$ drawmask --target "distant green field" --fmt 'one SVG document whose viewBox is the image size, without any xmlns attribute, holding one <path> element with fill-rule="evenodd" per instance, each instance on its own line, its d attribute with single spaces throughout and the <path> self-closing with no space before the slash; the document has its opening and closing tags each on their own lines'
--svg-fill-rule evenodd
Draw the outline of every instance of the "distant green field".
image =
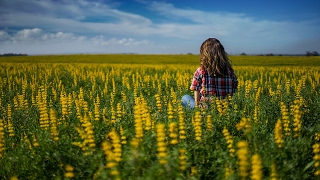
<svg viewBox="0 0 320 180">
<path fill-rule="evenodd" d="M 148 55 L 126 54 L 110 54 L 106 55 L 57 55 L 35 56 L 24 56 L 4 57 L 0 57 L 0 63 L 6 62 L 19 63 L 97 63 L 120 64 L 183 64 L 187 64 L 194 65 L 198 64 L 198 55 Z M 320 56 L 314 56 L 310 57 L 302 56 L 230 56 L 229 58 L 231 59 L 234 66 L 320 66 Z"/>
</svg>

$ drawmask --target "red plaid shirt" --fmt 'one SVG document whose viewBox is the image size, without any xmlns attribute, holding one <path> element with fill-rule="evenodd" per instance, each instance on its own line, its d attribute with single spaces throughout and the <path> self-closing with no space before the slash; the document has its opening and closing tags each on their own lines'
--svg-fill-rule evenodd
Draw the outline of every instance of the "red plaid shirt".
<svg viewBox="0 0 320 180">
<path fill-rule="evenodd" d="M 217 77 L 219 76 L 212 77 L 205 71 L 200 67 L 195 71 L 192 81 L 192 85 L 191 83 L 190 89 L 195 91 L 200 89 L 200 93 L 201 99 L 199 100 L 203 100 L 205 96 L 209 96 L 226 97 L 228 94 L 233 95 L 233 94 L 236 90 L 238 85 L 238 81 L 236 76 L 232 70 L 229 70 L 229 74 L 227 76 L 221 77 Z"/>
</svg>

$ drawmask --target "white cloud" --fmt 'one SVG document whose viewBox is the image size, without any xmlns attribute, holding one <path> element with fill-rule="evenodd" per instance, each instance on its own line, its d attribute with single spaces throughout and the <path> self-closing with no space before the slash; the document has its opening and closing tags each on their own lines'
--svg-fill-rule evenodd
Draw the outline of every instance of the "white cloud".
<svg viewBox="0 0 320 180">
<path fill-rule="evenodd" d="M 10 35 L 6 32 L 4 31 L 0 31 L 0 42 L 3 41 L 9 40 L 10 39 Z"/>
<path fill-rule="evenodd" d="M 31 41 L 37 39 L 41 36 L 42 32 L 42 30 L 38 28 L 33 28 L 35 29 L 26 29 L 19 31 L 12 37 L 13 41 Z"/>
<path fill-rule="evenodd" d="M 5 31 L 0 31 L 0 42 L 13 43 L 20 43 L 27 42 L 31 43 L 40 42 L 50 43 L 54 42 L 75 41 L 82 41 L 86 39 L 86 37 L 84 36 L 77 36 L 72 33 L 56 32 L 58 33 L 48 33 L 39 28 L 35 28 L 31 29 L 24 29 L 17 32 L 13 34 L 10 34 Z"/>
<path fill-rule="evenodd" d="M 127 38 L 117 39 L 115 38 L 107 39 L 102 35 L 95 37 L 91 39 L 94 45 L 97 46 L 113 46 L 117 45 L 130 46 L 147 45 L 151 45 L 153 43 L 147 40 L 143 40 L 139 41 L 132 38 Z"/>
</svg>

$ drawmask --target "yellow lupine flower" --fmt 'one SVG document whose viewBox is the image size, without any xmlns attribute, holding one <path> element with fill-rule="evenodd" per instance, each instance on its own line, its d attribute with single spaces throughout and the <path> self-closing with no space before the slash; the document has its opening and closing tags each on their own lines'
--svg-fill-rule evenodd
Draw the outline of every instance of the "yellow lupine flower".
<svg viewBox="0 0 320 180">
<path fill-rule="evenodd" d="M 166 164 L 167 162 L 166 158 L 167 156 L 167 145 L 165 141 L 165 135 L 166 137 L 165 130 L 165 125 L 163 124 L 157 124 L 156 127 L 157 146 L 157 150 L 158 154 L 157 153 L 158 159 L 160 164 Z"/>
<path fill-rule="evenodd" d="M 281 148 L 283 147 L 284 140 L 283 138 L 282 125 L 281 119 L 277 119 L 279 120 L 277 121 L 274 129 L 274 139 L 280 149 Z"/>
<path fill-rule="evenodd" d="M 64 176 L 67 178 L 74 178 L 75 176 L 74 171 L 73 173 L 74 169 L 73 166 L 72 166 L 69 164 L 68 163 L 65 167 L 66 172 L 65 172 Z"/>
<path fill-rule="evenodd" d="M 201 120 L 201 116 L 199 111 L 198 110 L 195 114 L 194 126 L 195 136 L 197 141 L 200 141 L 202 136 L 202 130 L 201 125 L 202 127 L 201 123 L 202 125 Z"/>
<path fill-rule="evenodd" d="M 182 148 L 183 149 L 179 149 L 179 169 L 183 171 L 187 169 L 186 168 L 187 160 L 186 162 L 187 156 L 185 155 L 186 153 L 186 149 Z"/>
<path fill-rule="evenodd" d="M 169 125 L 169 137 L 171 138 L 170 143 L 171 144 L 173 145 L 178 144 L 178 138 L 177 140 L 178 136 L 177 131 L 177 126 L 178 126 L 176 122 L 171 122 Z"/>
<path fill-rule="evenodd" d="M 313 150 L 314 156 L 313 158 L 315 162 L 314 164 L 315 170 L 314 175 L 316 176 L 320 176 L 320 143 L 316 143 L 312 146 Z"/>
<path fill-rule="evenodd" d="M 238 150 L 237 151 L 237 155 L 239 160 L 238 163 L 238 173 L 241 178 L 245 180 L 248 175 L 249 161 L 248 155 L 249 155 L 248 147 L 248 143 L 245 141 L 241 141 L 237 143 Z"/>
<path fill-rule="evenodd" d="M 231 156 L 235 155 L 233 154 L 235 151 L 235 150 L 233 146 L 233 138 L 230 134 L 227 128 L 225 126 L 222 132 L 225 138 L 227 144 L 227 148 L 228 146 L 230 156 Z"/>
<path fill-rule="evenodd" d="M 262 167 L 262 163 L 259 155 L 258 154 L 254 154 L 251 159 L 252 168 L 251 173 L 251 179 L 254 180 L 259 180 L 263 179 Z"/>
<path fill-rule="evenodd" d="M 5 135 L 4 128 L 4 124 L 2 119 L 0 119 L 0 158 L 2 158 L 5 148 Z"/>
</svg>

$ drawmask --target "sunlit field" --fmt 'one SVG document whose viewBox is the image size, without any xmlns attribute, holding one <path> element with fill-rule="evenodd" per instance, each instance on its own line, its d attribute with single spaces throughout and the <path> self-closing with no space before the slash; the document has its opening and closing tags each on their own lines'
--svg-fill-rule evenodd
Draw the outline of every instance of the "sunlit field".
<svg viewBox="0 0 320 180">
<path fill-rule="evenodd" d="M 64 55 L 59 56 L 0 57 L 0 179 L 226 179 L 320 179 L 320 57 L 258 56 L 230 56 L 239 82 L 237 93 L 225 99 L 215 98 L 207 109 L 201 108 L 190 109 L 181 106 L 181 97 L 186 94 L 194 95 L 189 89 L 193 74 L 199 63 L 197 55 Z"/>
</svg>

